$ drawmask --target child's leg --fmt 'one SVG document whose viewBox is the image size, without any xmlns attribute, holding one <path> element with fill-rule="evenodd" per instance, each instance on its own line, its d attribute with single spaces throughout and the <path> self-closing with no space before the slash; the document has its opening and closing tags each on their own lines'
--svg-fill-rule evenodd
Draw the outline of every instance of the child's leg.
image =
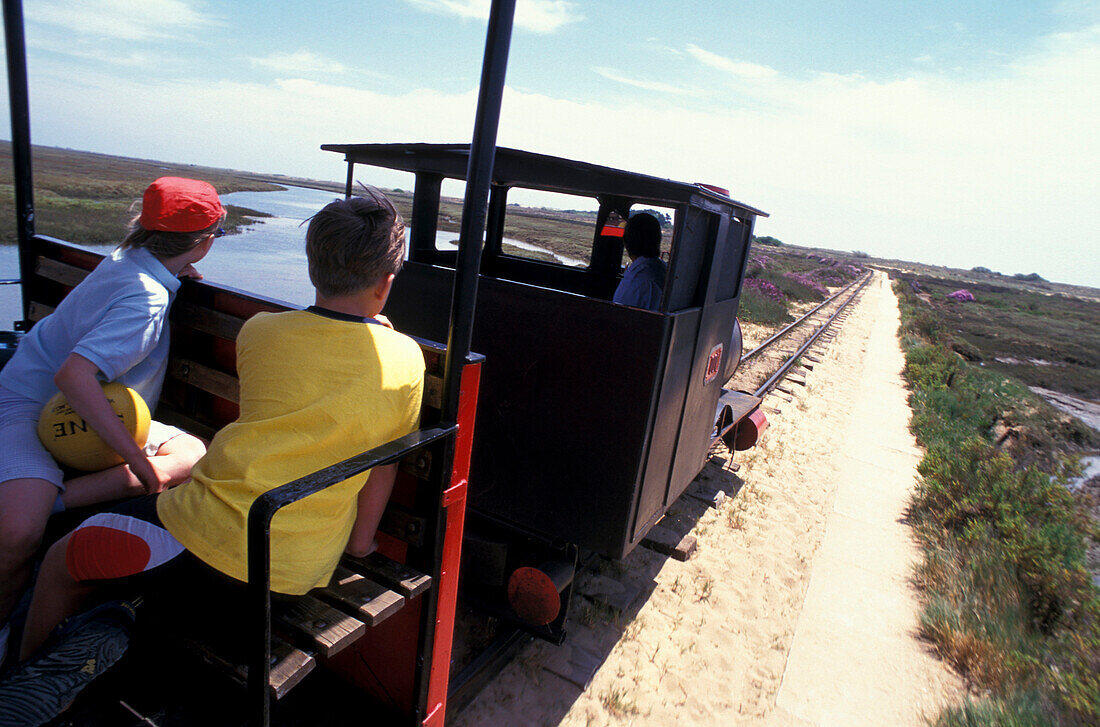
<svg viewBox="0 0 1100 727">
<path fill-rule="evenodd" d="M 143 590 L 150 586 L 149 575 L 154 570 L 161 576 L 172 573 L 167 564 L 176 562 L 185 549 L 161 524 L 156 514 L 156 495 L 128 500 L 115 506 L 112 511 L 96 513 L 51 547 L 39 572 L 24 633 L 21 658 L 26 658 L 44 642 L 54 628 L 66 618 L 83 610 L 103 587 Z"/>
<path fill-rule="evenodd" d="M 70 574 L 66 564 L 66 550 L 73 534 L 69 534 L 50 547 L 39 571 L 23 635 L 20 659 L 25 659 L 43 644 L 54 628 L 66 618 L 79 612 L 94 592 L 96 587 L 77 582 Z"/>
<path fill-rule="evenodd" d="M 130 470 L 129 465 L 119 465 L 112 468 L 74 478 L 65 482 L 66 490 L 61 500 L 67 509 L 106 502 L 146 494 L 141 482 Z M 190 434 L 181 433 L 163 443 L 149 459 L 155 470 L 166 475 L 167 487 L 173 487 L 189 479 L 192 467 L 205 454 L 206 446 L 202 440 Z"/>
<path fill-rule="evenodd" d="M 47 480 L 33 479 L 14 479 L 0 483 L 0 627 L 6 622 L 28 583 L 32 570 L 32 559 L 40 544 L 50 515 L 58 494 L 57 486 Z"/>
</svg>

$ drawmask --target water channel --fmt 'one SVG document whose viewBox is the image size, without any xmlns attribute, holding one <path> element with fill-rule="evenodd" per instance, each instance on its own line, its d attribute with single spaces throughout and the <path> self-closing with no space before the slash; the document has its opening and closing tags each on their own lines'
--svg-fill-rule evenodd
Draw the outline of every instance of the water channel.
<svg viewBox="0 0 1100 727">
<path fill-rule="evenodd" d="M 304 246 L 305 221 L 323 206 L 340 196 L 330 191 L 288 186 L 285 190 L 269 192 L 240 192 L 222 195 L 223 203 L 259 211 L 274 216 L 262 218 L 239 233 L 218 239 L 208 256 L 197 266 L 207 280 L 302 306 L 313 303 L 313 289 L 309 282 Z M 0 285 L 0 329 L 9 329 L 12 321 L 20 318 L 20 290 L 18 285 Z M 17 278 L 19 272 L 16 246 L 1 246 L 0 251 L 0 278 Z M 581 265 L 585 262 L 557 255 L 543 248 L 516 240 L 506 239 L 505 243 L 524 250 L 552 255 L 564 264 Z M 458 232 L 441 232 L 437 233 L 437 246 L 441 249 L 454 249 Z M 100 253 L 108 253 L 111 247 L 89 247 Z"/>
</svg>

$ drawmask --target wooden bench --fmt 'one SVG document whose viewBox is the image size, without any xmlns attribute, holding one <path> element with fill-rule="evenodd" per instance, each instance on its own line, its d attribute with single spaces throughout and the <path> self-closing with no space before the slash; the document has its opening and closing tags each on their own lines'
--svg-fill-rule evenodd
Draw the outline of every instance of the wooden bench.
<svg viewBox="0 0 1100 727">
<path fill-rule="evenodd" d="M 281 698 L 315 668 L 318 660 L 328 662 L 411 603 L 423 598 L 434 586 L 431 571 L 439 572 L 438 539 L 440 509 L 447 506 L 431 488 L 452 475 L 441 471 L 449 452 L 440 446 L 448 433 L 439 426 L 445 347 L 428 341 L 419 341 L 425 358 L 426 370 L 421 435 L 435 425 L 431 446 L 417 449 L 401 459 L 394 493 L 379 526 L 380 551 L 365 558 L 344 556 L 330 584 L 298 598 L 278 597 L 271 601 L 269 697 Z M 185 280 L 170 315 L 172 341 L 167 375 L 154 417 L 207 439 L 238 416 L 239 388 L 235 365 L 235 339 L 246 319 L 258 312 L 288 310 L 292 306 L 228 288 Z M 98 263 L 100 256 L 48 238 L 36 237 L 35 278 L 29 282 L 30 321 L 40 320 Z M 237 659 L 226 659 L 217 645 L 204 641 L 202 634 L 186 633 L 184 639 L 190 648 L 240 681 L 247 681 L 248 665 Z M 461 478 L 461 502 L 451 497 L 451 504 L 465 505 L 465 474 Z M 449 659 L 450 633 L 446 635 L 446 652 Z M 428 611 L 437 610 L 434 598 Z M 457 582 L 456 566 L 450 576 Z M 461 538 L 461 517 L 456 535 Z"/>
</svg>

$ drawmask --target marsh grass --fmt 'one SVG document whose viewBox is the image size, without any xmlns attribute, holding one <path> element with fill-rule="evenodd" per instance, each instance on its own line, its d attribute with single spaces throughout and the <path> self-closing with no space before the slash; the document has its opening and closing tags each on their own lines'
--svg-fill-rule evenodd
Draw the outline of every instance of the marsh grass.
<svg viewBox="0 0 1100 727">
<path fill-rule="evenodd" d="M 999 727 L 1050 727 L 1051 723 L 1042 697 L 1037 691 L 1027 691 L 1014 695 L 1010 700 L 1002 700 L 994 698 L 977 703 L 969 701 L 962 706 L 947 710 L 935 721 L 935 727 L 988 727 L 992 725 Z"/>
<path fill-rule="evenodd" d="M 936 725 L 1080 725 L 1100 723 L 1100 599 L 1084 566 L 1085 544 L 1097 532 L 1082 503 L 1064 486 L 1065 461 L 1081 446 L 1096 444 L 1095 436 L 1071 424 L 1017 382 L 966 361 L 950 344 L 961 334 L 914 294 L 912 286 L 898 283 L 906 357 L 905 374 L 912 387 L 912 429 L 927 452 L 919 467 L 921 479 L 907 513 L 922 543 L 924 557 L 914 576 L 925 600 L 919 630 L 951 664 L 991 696 L 987 700 L 943 712 Z"/>
<path fill-rule="evenodd" d="M 804 275 L 790 272 L 781 272 L 777 270 L 766 270 L 755 274 L 756 278 L 768 281 L 774 285 L 790 299 L 799 302 L 823 301 L 827 296 L 827 290 Z"/>
<path fill-rule="evenodd" d="M 905 281 L 911 291 L 915 285 L 924 297 L 923 302 L 910 295 L 909 320 L 918 330 L 971 362 L 1014 378 L 1023 383 L 1061 391 L 1094 400 L 1100 400 L 1100 303 L 1084 298 L 1033 290 L 1021 290 L 991 283 L 973 283 L 966 286 L 976 299 L 972 302 L 957 302 L 946 296 L 960 287 L 958 281 L 946 281 L 926 276 L 911 276 Z M 924 330 L 931 323 L 935 330 Z"/>
<path fill-rule="evenodd" d="M 45 147 L 34 147 L 35 232 L 86 245 L 112 245 L 118 243 L 133 215 L 134 203 L 140 199 L 145 188 L 154 178 L 169 175 L 200 178 L 210 182 L 223 194 L 239 191 L 264 191 L 282 189 L 277 185 L 262 181 L 250 174 L 229 170 L 159 162 Z M 262 213 L 230 205 L 224 228 L 230 233 L 249 223 L 248 217 L 264 217 Z M 0 219 L 14 220 L 14 185 L 0 183 Z M 0 179 L 12 179 L 11 142 L 0 142 Z M 0 244 L 14 244 L 16 239 L 15 225 L 0 227 Z"/>
</svg>

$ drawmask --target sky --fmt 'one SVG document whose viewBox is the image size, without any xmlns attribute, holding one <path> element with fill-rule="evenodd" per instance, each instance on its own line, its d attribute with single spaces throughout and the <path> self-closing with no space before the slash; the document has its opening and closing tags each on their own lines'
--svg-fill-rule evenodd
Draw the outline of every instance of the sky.
<svg viewBox="0 0 1100 727">
<path fill-rule="evenodd" d="M 1036 272 L 1051 281 L 1100 286 L 1100 0 L 964 0 L 808 2 L 518 0 L 498 144 L 729 189 L 733 198 L 769 213 L 755 231 L 792 243 L 963 268 L 982 266 L 1008 274 Z M 490 0 L 291 1 L 287 0 L 29 0 L 25 5 L 33 143 L 138 157 L 342 181 L 346 172 L 340 156 L 318 150 L 321 143 L 470 141 Z M 411 179 L 382 173 L 362 176 L 381 186 L 411 187 Z"/>
</svg>

